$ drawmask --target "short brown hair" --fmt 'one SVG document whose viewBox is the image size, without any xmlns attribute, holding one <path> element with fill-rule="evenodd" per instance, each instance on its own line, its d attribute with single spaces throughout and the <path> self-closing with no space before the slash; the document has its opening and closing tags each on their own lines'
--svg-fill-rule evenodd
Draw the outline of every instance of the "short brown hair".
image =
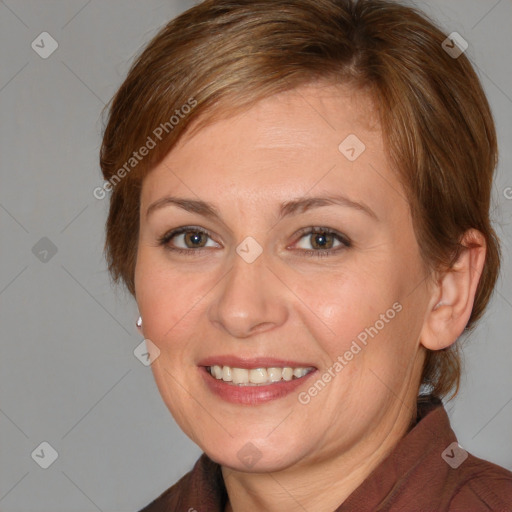
<svg viewBox="0 0 512 512">
<path fill-rule="evenodd" d="M 347 83 L 368 91 L 376 101 L 390 160 L 407 194 L 415 232 L 428 275 L 450 268 L 463 248 L 460 242 L 465 231 L 473 227 L 485 235 L 488 250 L 466 332 L 472 329 L 485 310 L 498 277 L 500 265 L 500 246 L 489 217 L 492 182 L 497 160 L 497 142 L 492 115 L 479 79 L 464 53 L 456 59 L 441 47 L 446 35 L 422 13 L 390 0 L 235 0 L 207 0 L 186 11 L 163 27 L 136 59 L 126 78 L 111 102 L 99 158 L 102 172 L 112 191 L 106 229 L 105 253 L 113 283 L 122 280 L 131 294 L 135 295 L 134 279 L 139 223 L 140 191 L 143 177 L 168 153 L 195 119 L 197 129 L 215 118 L 246 108 L 266 97 L 320 80 L 335 84 Z M 420 383 L 430 386 L 432 394 L 442 397 L 459 388 L 461 365 L 457 343 L 442 351 L 428 351 Z M 152 139 L 156 144 L 143 159 L 132 160 L 134 152 Z M 156 142 L 154 133 L 167 134 Z"/>
</svg>

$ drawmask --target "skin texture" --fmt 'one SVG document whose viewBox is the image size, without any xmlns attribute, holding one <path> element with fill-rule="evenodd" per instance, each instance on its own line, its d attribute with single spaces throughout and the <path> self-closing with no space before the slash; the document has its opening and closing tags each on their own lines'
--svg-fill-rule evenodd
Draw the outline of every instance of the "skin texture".
<svg viewBox="0 0 512 512">
<path fill-rule="evenodd" d="M 485 244 L 478 232 L 467 232 L 480 245 L 464 252 L 454 271 L 439 277 L 434 286 L 426 280 L 405 194 L 387 161 L 381 129 L 368 96 L 346 87 L 316 85 L 305 86 L 261 101 L 246 112 L 216 122 L 181 141 L 142 182 L 139 243 L 135 276 L 136 298 L 143 321 L 141 332 L 158 347 L 161 353 L 151 366 L 162 398 L 183 431 L 213 459 L 221 464 L 230 500 L 226 510 L 249 511 L 305 510 L 333 511 L 356 488 L 407 432 L 412 417 L 426 348 L 436 350 L 454 343 L 468 321 L 485 254 Z M 222 354 L 250 357 L 265 356 L 305 361 L 318 368 L 319 376 L 350 348 L 352 341 L 398 301 L 402 308 L 306 406 L 298 401 L 298 393 L 309 388 L 311 381 L 286 397 L 259 405 L 238 405 L 223 401 L 206 388 L 197 365 L 205 357 Z M 304 196 L 340 193 L 371 208 L 377 219 L 357 209 L 335 205 L 315 208 L 278 220 L 280 203 Z M 168 195 L 211 202 L 220 211 L 222 222 L 169 205 L 146 216 L 149 205 Z M 198 253 L 188 256 L 169 251 L 157 240 L 171 229 L 195 225 L 211 232 L 198 242 L 178 235 L 166 245 Z M 318 236 L 300 234 L 298 230 L 317 226 L 337 231 L 352 241 L 348 248 L 334 237 L 327 248 L 342 250 L 320 258 Z M 367 149 L 352 163 L 337 147 L 350 134 L 356 134 Z M 253 263 L 246 263 L 235 250 L 248 235 L 254 238 L 264 251 Z M 236 455 L 248 441 L 256 446 L 262 457 L 251 469 Z M 434 309 L 440 300 L 446 304 Z"/>
</svg>

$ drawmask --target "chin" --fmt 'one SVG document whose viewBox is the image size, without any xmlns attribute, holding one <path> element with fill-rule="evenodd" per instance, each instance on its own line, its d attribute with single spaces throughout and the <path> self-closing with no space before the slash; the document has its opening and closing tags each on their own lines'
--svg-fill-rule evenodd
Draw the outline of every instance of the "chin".
<svg viewBox="0 0 512 512">
<path fill-rule="evenodd" d="M 274 472 L 284 470 L 297 463 L 304 456 L 292 445 L 287 445 L 282 442 L 276 443 L 269 443 L 265 444 L 249 438 L 239 439 L 229 441 L 228 445 L 217 444 L 214 446 L 201 446 L 204 452 L 214 461 L 221 465 L 236 471 L 253 473 Z M 303 444 L 300 448 L 304 449 Z"/>
</svg>

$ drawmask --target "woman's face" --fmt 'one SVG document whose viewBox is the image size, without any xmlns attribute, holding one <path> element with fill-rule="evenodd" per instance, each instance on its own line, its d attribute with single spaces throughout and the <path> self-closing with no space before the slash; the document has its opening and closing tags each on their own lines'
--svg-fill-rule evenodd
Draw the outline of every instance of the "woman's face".
<svg viewBox="0 0 512 512">
<path fill-rule="evenodd" d="M 135 276 L 136 298 L 143 321 L 143 336 L 161 351 L 151 366 L 162 397 L 182 430 L 214 460 L 238 470 L 272 471 L 348 453 L 369 454 L 409 415 L 415 399 L 424 355 L 420 340 L 429 298 L 406 197 L 386 159 L 382 133 L 368 97 L 347 88 L 307 86 L 269 98 L 237 116 L 219 121 L 182 140 L 144 180 L 141 196 L 140 232 Z M 314 368 L 312 372 L 288 382 L 291 371 L 282 367 Z M 281 381 L 258 386 L 238 384 L 249 376 L 255 381 L 273 378 Z M 205 367 L 216 365 L 219 376 L 236 379 L 230 382 L 210 376 Z M 180 232 L 165 238 L 173 229 Z"/>
</svg>

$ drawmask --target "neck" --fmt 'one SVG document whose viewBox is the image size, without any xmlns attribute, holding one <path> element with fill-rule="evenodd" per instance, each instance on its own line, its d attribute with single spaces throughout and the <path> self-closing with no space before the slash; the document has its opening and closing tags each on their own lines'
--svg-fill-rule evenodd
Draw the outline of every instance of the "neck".
<svg viewBox="0 0 512 512">
<path fill-rule="evenodd" d="M 411 424 L 411 418 L 415 418 L 415 408 L 395 399 L 393 413 L 387 417 L 386 423 L 368 433 L 356 444 L 347 451 L 335 456 L 320 457 L 316 454 L 313 461 L 304 461 L 279 471 L 264 473 L 253 473 L 241 472 L 222 466 L 222 472 L 229 499 L 225 512 L 254 512 L 264 510 L 270 512 L 282 512 L 282 510 L 314 510 L 318 512 L 332 512 L 342 503 L 391 452 L 398 442 L 408 431 Z"/>
</svg>

